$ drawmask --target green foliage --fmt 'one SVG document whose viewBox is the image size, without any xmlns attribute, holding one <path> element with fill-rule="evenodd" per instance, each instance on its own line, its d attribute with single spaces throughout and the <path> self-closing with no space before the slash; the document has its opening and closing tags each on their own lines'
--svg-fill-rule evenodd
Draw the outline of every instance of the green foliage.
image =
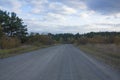
<svg viewBox="0 0 120 80">
<path fill-rule="evenodd" d="M 120 42 L 120 32 L 90 32 L 92 33 L 82 34 L 78 34 L 80 33 L 74 34 L 67 33 L 63 34 L 49 34 L 51 35 L 53 40 L 55 40 L 60 43 L 71 43 L 82 44 L 87 44 L 88 43 L 97 44 L 95 43 L 100 44 L 98 43 L 103 44 L 109 44 L 114 43 L 119 44 Z"/>
<path fill-rule="evenodd" d="M 2 27 L 0 25 L 0 40 L 2 38 L 3 34 Z"/>
<path fill-rule="evenodd" d="M 72 34 L 70 33 L 65 33 L 63 34 L 54 34 L 56 35 L 52 34 L 52 39 L 53 39 L 61 43 L 71 43 L 75 40 L 72 39 L 76 37 Z"/>
<path fill-rule="evenodd" d="M 14 12 L 10 13 L 5 11 L 0 10 L 0 24 L 2 28 L 2 30 L 6 35 L 7 36 L 12 37 L 16 37 L 16 36 L 20 39 L 21 39 L 22 42 L 25 42 L 25 38 L 27 34 L 27 28 L 26 27 L 28 26 L 24 25 L 24 24 L 22 20 L 23 19 L 21 19 L 18 17 L 17 16 Z"/>
</svg>

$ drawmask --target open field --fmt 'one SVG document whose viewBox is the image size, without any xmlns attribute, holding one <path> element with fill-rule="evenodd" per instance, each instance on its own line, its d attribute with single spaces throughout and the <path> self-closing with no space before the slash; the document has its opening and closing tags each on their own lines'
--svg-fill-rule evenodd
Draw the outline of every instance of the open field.
<svg viewBox="0 0 120 80">
<path fill-rule="evenodd" d="M 120 45 L 110 44 L 87 44 L 85 45 L 81 45 L 79 46 L 81 50 L 89 54 L 94 56 L 98 59 L 101 60 L 115 68 L 119 69 L 120 71 Z"/>
</svg>

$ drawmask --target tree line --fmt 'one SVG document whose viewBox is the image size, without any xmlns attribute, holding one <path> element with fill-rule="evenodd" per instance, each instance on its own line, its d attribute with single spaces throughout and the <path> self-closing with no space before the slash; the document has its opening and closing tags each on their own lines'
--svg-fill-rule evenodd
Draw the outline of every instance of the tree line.
<svg viewBox="0 0 120 80">
<path fill-rule="evenodd" d="M 115 43 L 116 44 L 120 44 L 120 32 L 92 32 L 84 34 L 78 34 L 80 33 L 74 34 L 70 33 L 56 34 L 49 33 L 47 34 L 42 34 L 31 32 L 33 33 L 28 33 L 27 29 L 27 25 L 24 24 L 23 20 L 16 15 L 16 13 L 12 12 L 11 13 L 9 12 L 0 10 L 0 47 L 1 49 L 8 48 L 13 48 L 19 46 L 23 44 L 36 45 L 48 45 L 62 43 L 62 44 L 66 43 L 77 44 L 85 44 L 89 43 L 96 44 L 96 43 L 99 44 L 111 44 Z"/>
<path fill-rule="evenodd" d="M 60 34 L 51 34 L 52 38 L 56 41 L 62 43 L 69 43 L 82 44 L 86 44 L 90 43 L 95 44 L 120 44 L 120 32 L 89 32 L 91 33 L 79 34 L 80 33 L 74 34 L 70 33 Z"/>
</svg>

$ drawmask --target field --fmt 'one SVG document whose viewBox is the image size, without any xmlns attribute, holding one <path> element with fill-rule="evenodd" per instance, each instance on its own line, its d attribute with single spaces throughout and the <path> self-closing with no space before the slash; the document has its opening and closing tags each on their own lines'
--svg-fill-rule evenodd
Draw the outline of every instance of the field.
<svg viewBox="0 0 120 80">
<path fill-rule="evenodd" d="M 79 46 L 82 51 L 86 52 L 86 53 L 91 55 L 104 62 L 107 64 L 108 64 L 114 68 L 119 69 L 120 71 L 120 45 L 110 44 L 87 44 L 85 45 L 81 45 Z"/>
</svg>

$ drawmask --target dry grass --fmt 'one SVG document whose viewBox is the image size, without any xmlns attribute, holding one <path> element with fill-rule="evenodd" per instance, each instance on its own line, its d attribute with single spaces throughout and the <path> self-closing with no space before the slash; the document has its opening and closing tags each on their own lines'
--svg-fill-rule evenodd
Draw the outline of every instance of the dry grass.
<svg viewBox="0 0 120 80">
<path fill-rule="evenodd" d="M 20 46 L 20 44 L 21 44 L 19 39 L 16 37 L 11 37 L 3 36 L 0 40 L 0 47 L 3 49 L 9 49 L 14 48 Z"/>
<path fill-rule="evenodd" d="M 1 58 L 6 58 L 12 56 L 13 56 L 20 54 L 24 54 L 22 53 L 28 52 L 42 48 L 48 47 L 53 45 L 43 45 L 39 46 L 27 45 L 23 45 L 25 46 L 16 47 L 18 48 L 6 49 L 0 49 L 0 58 L 3 59 Z"/>
<path fill-rule="evenodd" d="M 120 45 L 110 44 L 87 44 L 85 45 L 80 45 L 80 49 L 87 53 L 92 55 L 96 57 L 96 58 L 101 60 L 115 68 L 119 69 L 120 71 Z"/>
</svg>

